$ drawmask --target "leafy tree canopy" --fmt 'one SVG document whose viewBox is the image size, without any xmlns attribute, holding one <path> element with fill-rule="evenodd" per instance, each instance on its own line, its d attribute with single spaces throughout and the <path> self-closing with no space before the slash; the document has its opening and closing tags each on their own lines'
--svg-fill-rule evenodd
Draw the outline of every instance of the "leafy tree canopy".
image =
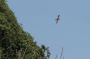
<svg viewBox="0 0 90 59">
<path fill-rule="evenodd" d="M 24 31 L 22 27 L 21 27 L 17 21 L 17 20 L 14 14 L 8 6 L 6 2 L 6 0 L 0 0 L 0 59 L 47 59 L 47 57 L 48 56 L 49 57 L 48 55 L 50 54 L 48 49 L 46 50 L 45 49 L 45 46 L 44 45 L 41 47 L 36 44 L 33 40 L 34 40 L 32 36 L 28 33 Z M 48 53 L 46 57 L 45 52 L 46 51 L 47 51 Z"/>
</svg>

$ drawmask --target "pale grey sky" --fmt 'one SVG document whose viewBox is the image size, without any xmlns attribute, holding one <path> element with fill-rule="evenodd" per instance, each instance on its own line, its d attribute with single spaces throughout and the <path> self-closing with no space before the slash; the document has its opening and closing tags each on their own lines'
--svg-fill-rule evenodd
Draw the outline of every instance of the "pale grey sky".
<svg viewBox="0 0 90 59">
<path fill-rule="evenodd" d="M 90 0 L 8 0 L 9 5 L 10 7 L 14 12 L 20 24 L 21 22 L 23 25 L 24 30 L 25 30 L 32 34 L 32 35 L 37 42 L 39 44 L 43 44 L 50 47 L 50 50 L 52 54 L 50 59 L 55 59 L 56 54 L 58 54 L 58 59 L 60 59 L 60 56 L 61 48 L 64 47 L 64 59 L 90 59 Z M 57 25 L 55 22 L 55 18 L 56 18 L 59 13 L 61 15 L 61 19 Z"/>
</svg>

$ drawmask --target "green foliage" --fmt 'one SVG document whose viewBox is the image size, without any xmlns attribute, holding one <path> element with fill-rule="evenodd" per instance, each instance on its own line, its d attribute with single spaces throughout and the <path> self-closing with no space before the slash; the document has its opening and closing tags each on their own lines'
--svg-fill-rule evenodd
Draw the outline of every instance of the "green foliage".
<svg viewBox="0 0 90 59">
<path fill-rule="evenodd" d="M 18 24 L 17 20 L 14 14 L 10 9 L 6 3 L 6 0 L 0 0 L 0 59 L 46 59 L 45 52 L 46 51 L 50 52 L 49 51 L 48 49 L 46 50 L 45 50 L 41 47 L 40 47 L 33 41 L 33 37 L 28 33 L 24 31 L 22 27 Z M 45 49 L 45 46 L 44 47 Z M 48 53 L 47 54 L 48 56 Z"/>
</svg>

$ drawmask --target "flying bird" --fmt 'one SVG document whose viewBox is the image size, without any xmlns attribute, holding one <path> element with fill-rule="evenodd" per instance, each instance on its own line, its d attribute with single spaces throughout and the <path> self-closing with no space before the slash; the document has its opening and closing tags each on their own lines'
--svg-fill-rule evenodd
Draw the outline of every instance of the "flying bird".
<svg viewBox="0 0 90 59">
<path fill-rule="evenodd" d="M 56 25 L 60 19 L 60 15 L 58 15 L 56 19 Z"/>
</svg>

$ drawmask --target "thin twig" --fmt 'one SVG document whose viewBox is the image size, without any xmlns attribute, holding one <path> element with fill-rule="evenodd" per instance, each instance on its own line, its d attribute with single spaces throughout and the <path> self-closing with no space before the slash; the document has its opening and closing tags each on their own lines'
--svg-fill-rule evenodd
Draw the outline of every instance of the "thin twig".
<svg viewBox="0 0 90 59">
<path fill-rule="evenodd" d="M 62 49 L 60 59 L 62 59 L 63 51 L 63 47 Z"/>
<path fill-rule="evenodd" d="M 57 54 L 55 58 L 56 59 L 57 59 Z"/>
<path fill-rule="evenodd" d="M 23 59 L 24 59 L 27 48 L 26 48 L 22 56 Z"/>
</svg>

